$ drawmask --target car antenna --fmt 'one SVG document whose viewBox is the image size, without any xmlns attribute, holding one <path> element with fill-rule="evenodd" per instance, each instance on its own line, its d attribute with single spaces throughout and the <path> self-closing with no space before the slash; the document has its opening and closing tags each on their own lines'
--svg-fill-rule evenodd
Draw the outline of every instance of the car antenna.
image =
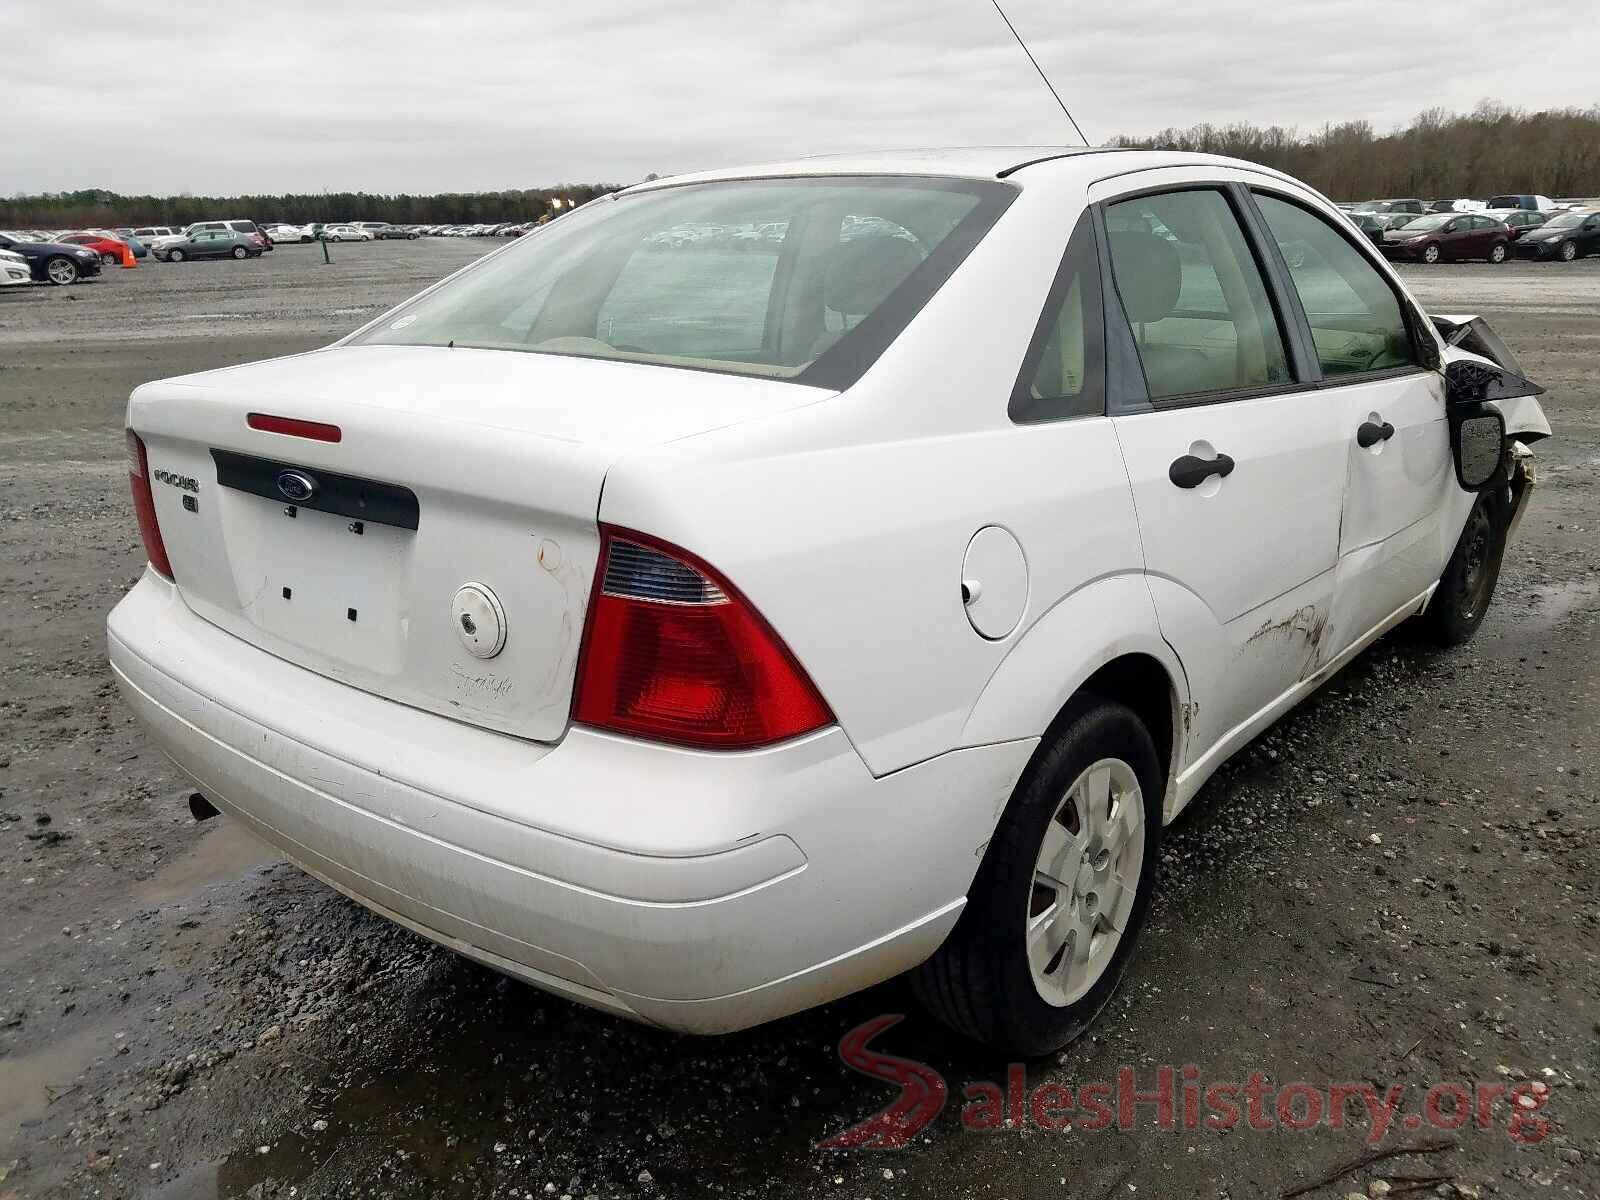
<svg viewBox="0 0 1600 1200">
<path fill-rule="evenodd" d="M 1086 147 L 1091 144 L 1070 112 L 1057 91 L 997 0 L 990 1 L 1048 89 L 1077 134 Z"/>
</svg>

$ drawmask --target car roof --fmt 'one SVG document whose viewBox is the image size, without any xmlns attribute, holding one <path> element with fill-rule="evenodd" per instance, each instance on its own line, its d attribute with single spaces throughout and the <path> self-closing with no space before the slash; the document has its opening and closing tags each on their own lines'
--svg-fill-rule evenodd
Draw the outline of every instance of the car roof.
<svg viewBox="0 0 1600 1200">
<path fill-rule="evenodd" d="M 916 175 L 981 179 L 1005 178 L 1025 167 L 1053 160 L 1093 155 L 1137 159 L 1142 166 L 1164 165 L 1158 159 L 1170 159 L 1170 166 L 1193 162 L 1231 163 L 1217 156 L 1127 149 L 1119 147 L 1077 147 L 1037 145 L 907 149 L 827 155 L 701 171 L 644 182 L 625 190 L 633 192 L 704 182 L 761 178 L 845 175 Z"/>
</svg>

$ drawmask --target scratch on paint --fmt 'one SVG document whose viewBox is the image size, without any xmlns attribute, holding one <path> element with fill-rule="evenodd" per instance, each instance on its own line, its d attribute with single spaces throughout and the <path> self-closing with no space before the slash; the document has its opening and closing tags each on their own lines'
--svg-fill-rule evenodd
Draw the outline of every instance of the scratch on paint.
<svg viewBox="0 0 1600 1200">
<path fill-rule="evenodd" d="M 1288 641 L 1303 640 L 1306 652 L 1299 674 L 1300 678 L 1306 678 L 1316 670 L 1322 644 L 1327 628 L 1327 616 L 1315 605 L 1304 605 L 1282 619 L 1265 621 L 1261 627 L 1246 640 L 1245 646 L 1281 635 Z"/>
</svg>

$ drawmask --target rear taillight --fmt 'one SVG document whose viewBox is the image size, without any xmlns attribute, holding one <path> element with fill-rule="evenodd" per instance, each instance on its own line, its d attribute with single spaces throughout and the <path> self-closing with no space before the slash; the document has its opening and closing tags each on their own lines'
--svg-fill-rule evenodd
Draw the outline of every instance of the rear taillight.
<svg viewBox="0 0 1600 1200">
<path fill-rule="evenodd" d="M 650 739 L 712 749 L 749 749 L 795 737 L 832 723 L 832 713 L 796 659 L 748 600 L 708 565 L 679 548 L 638 533 L 603 526 L 600 564 L 588 612 L 574 702 L 574 719 L 588 725 Z"/>
<path fill-rule="evenodd" d="M 141 439 L 130 429 L 125 432 L 131 487 L 135 512 L 149 562 L 161 574 L 171 580 L 174 575 L 161 535 L 156 516 L 145 447 Z"/>
</svg>

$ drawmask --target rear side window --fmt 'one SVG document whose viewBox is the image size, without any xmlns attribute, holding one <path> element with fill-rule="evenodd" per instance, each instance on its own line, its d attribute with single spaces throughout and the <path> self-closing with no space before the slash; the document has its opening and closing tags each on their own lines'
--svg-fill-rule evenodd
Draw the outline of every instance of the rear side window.
<svg viewBox="0 0 1600 1200">
<path fill-rule="evenodd" d="M 1016 422 L 1047 421 L 1076 416 L 1099 415 L 1104 413 L 1102 304 L 1097 257 L 1092 224 L 1086 212 L 1073 233 L 1042 312 L 1009 405 L 1009 415 Z"/>
<path fill-rule="evenodd" d="M 1231 206 L 1220 190 L 1196 189 L 1139 197 L 1107 206 L 1109 251 L 1118 292 L 1133 334 L 1152 401 L 1209 393 L 1229 393 L 1274 387 L 1292 382 L 1279 322 L 1258 267 Z"/>
<path fill-rule="evenodd" d="M 1328 221 L 1307 209 L 1272 195 L 1258 192 L 1253 194 L 1268 228 L 1277 243 L 1310 326 L 1317 356 L 1324 376 L 1334 377 L 1409 366 L 1416 361 L 1410 333 L 1397 294 L 1372 263 Z"/>
</svg>

